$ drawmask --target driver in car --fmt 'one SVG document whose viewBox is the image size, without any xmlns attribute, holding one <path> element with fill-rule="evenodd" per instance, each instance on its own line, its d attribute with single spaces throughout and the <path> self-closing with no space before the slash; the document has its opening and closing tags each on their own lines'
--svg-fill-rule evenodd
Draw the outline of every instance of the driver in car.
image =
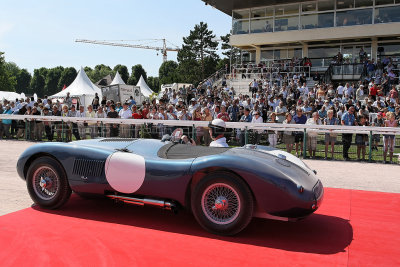
<svg viewBox="0 0 400 267">
<path fill-rule="evenodd" d="M 209 125 L 209 132 L 213 140 L 210 144 L 210 147 L 229 147 L 227 143 L 226 142 L 225 133 L 226 129 L 226 125 L 224 121 L 221 119 L 214 119 Z"/>
</svg>

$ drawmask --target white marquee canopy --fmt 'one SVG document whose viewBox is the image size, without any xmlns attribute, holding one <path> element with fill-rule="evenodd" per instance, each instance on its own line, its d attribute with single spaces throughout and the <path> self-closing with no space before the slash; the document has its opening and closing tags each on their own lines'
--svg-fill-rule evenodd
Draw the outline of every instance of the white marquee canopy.
<svg viewBox="0 0 400 267">
<path fill-rule="evenodd" d="M 102 96 L 102 93 L 100 88 L 93 84 L 86 74 L 82 66 L 77 76 L 70 86 L 58 93 L 49 97 L 50 98 L 65 98 L 67 95 L 67 93 L 70 93 L 70 97 L 76 97 L 80 99 L 80 104 L 86 106 L 91 104 L 96 92 L 101 100 Z"/>
<path fill-rule="evenodd" d="M 20 99 L 22 96 L 19 94 L 15 92 L 4 91 L 0 91 L 0 101 L 2 101 L 4 99 L 10 101 L 15 101 L 16 99 Z"/>
<path fill-rule="evenodd" d="M 110 85 L 125 85 L 125 83 L 121 77 L 118 71 L 117 72 L 113 80 Z"/>
<path fill-rule="evenodd" d="M 154 93 L 147 84 L 144 79 L 142 75 L 139 80 L 139 81 L 136 86 L 139 86 L 141 90 L 141 92 L 145 97 L 149 97 L 150 95 Z"/>
</svg>

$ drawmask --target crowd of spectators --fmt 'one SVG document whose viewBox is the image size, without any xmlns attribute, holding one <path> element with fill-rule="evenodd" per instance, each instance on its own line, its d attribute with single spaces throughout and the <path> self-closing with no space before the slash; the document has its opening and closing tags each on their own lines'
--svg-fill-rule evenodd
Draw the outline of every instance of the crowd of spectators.
<svg viewBox="0 0 400 267">
<path fill-rule="evenodd" d="M 47 98 L 39 99 L 27 98 L 14 101 L 4 101 L 0 106 L 0 114 L 38 115 L 38 119 L 26 122 L 6 119 L 2 119 L 0 137 L 11 138 L 25 138 L 33 140 L 42 140 L 45 136 L 50 142 L 54 139 L 69 141 L 74 137 L 78 140 L 89 137 L 139 137 L 139 131 L 143 130 L 140 125 L 116 124 L 106 124 L 93 122 L 64 124 L 60 122 L 51 122 L 39 119 L 43 116 L 58 116 L 69 117 L 174 120 L 211 121 L 216 118 L 229 122 L 298 124 L 321 125 L 334 125 L 390 127 L 398 127 L 400 118 L 399 84 L 397 80 L 386 84 L 382 78 L 378 82 L 374 78 L 356 83 L 346 83 L 335 86 L 331 84 L 317 83 L 310 89 L 298 76 L 294 76 L 286 83 L 279 85 L 266 79 L 254 80 L 250 85 L 249 94 L 236 94 L 234 88 L 229 88 L 226 83 L 218 87 L 206 86 L 180 88 L 176 90 L 169 89 L 159 94 L 158 98 L 136 104 L 132 98 L 122 103 L 96 97 L 90 105 L 76 107 L 69 96 L 62 103 Z M 284 143 L 288 152 L 295 150 L 296 155 L 302 155 L 304 135 L 302 131 L 284 131 L 282 132 L 257 130 L 252 133 L 254 143 L 259 143 L 262 135 L 268 135 L 267 139 L 269 144 L 274 147 L 279 143 Z M 356 133 L 357 159 L 365 159 L 365 151 L 368 144 L 368 135 Z M 333 158 L 337 136 L 328 132 L 325 136 L 325 158 Z M 212 141 L 207 127 L 196 127 L 196 144 L 208 145 Z M 395 135 L 385 135 L 383 141 L 385 163 L 388 152 L 391 162 L 395 144 Z M 310 157 L 315 157 L 317 142 L 317 133 L 309 131 L 307 135 L 307 149 Z M 343 158 L 349 160 L 348 152 L 352 142 L 353 134 L 342 134 Z M 162 137 L 165 133 L 169 133 L 174 129 L 160 124 L 154 124 L 149 126 L 152 133 L 156 132 L 158 137 Z M 232 140 L 245 145 L 245 129 L 236 129 L 229 133 Z M 377 149 L 380 139 L 380 135 L 375 135 L 373 141 L 373 149 Z M 189 131 L 187 136 L 194 136 Z"/>
</svg>

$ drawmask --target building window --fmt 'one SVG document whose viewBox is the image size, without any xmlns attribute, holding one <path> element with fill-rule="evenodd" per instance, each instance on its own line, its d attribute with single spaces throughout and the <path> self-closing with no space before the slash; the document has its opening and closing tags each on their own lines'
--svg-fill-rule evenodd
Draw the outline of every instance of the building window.
<svg viewBox="0 0 400 267">
<path fill-rule="evenodd" d="M 330 27 L 334 27 L 334 14 L 333 12 L 331 13 L 321 13 L 315 14 L 303 15 L 301 18 L 301 25 L 302 29 L 324 28 Z"/>
<path fill-rule="evenodd" d="M 356 0 L 355 3 L 355 7 L 357 8 L 368 7 L 372 7 L 373 5 L 373 0 Z"/>
<path fill-rule="evenodd" d="M 327 11 L 334 10 L 334 1 L 330 0 L 326 1 L 319 1 L 317 2 L 318 6 L 318 11 Z"/>
<path fill-rule="evenodd" d="M 375 0 L 375 5 L 383 5 L 394 4 L 394 0 Z"/>
<path fill-rule="evenodd" d="M 317 11 L 317 2 L 310 2 L 306 3 L 302 3 L 302 12 L 312 12 Z"/>
<path fill-rule="evenodd" d="M 289 5 L 276 6 L 275 9 L 275 16 L 279 16 L 290 15 L 298 14 L 299 12 L 299 4 L 291 4 Z"/>
<path fill-rule="evenodd" d="M 354 0 L 337 0 L 336 3 L 337 10 L 338 9 L 349 9 L 354 8 Z"/>
<path fill-rule="evenodd" d="M 250 24 L 249 20 L 236 20 L 238 21 L 233 21 L 233 34 L 248 34 L 249 32 L 249 26 Z"/>
<path fill-rule="evenodd" d="M 392 6 L 390 7 L 384 7 L 376 8 L 375 11 L 375 23 L 385 23 L 396 22 L 400 22 L 400 6 Z"/>
<path fill-rule="evenodd" d="M 362 9 L 360 10 L 353 10 L 341 11 L 336 13 L 337 17 L 336 22 L 336 26 L 352 26 L 357 25 L 372 24 L 372 9 Z"/>
<path fill-rule="evenodd" d="M 294 30 L 298 30 L 298 26 L 299 18 L 298 16 L 293 16 L 289 17 L 280 17 L 275 19 L 275 30 L 276 32 L 281 31 L 287 31 Z"/>
<path fill-rule="evenodd" d="M 257 33 L 268 32 L 272 32 L 273 30 L 273 18 L 263 18 L 261 19 L 253 19 L 251 22 L 251 33 Z"/>
<path fill-rule="evenodd" d="M 380 53 L 381 56 L 400 56 L 400 43 L 381 43 L 383 44 L 378 44 L 378 47 L 382 47 L 384 49 Z"/>
</svg>

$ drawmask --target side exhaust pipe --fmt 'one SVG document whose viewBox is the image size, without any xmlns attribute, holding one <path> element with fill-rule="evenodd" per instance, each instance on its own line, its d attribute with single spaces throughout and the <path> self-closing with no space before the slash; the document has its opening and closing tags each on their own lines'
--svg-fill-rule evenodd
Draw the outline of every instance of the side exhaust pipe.
<svg viewBox="0 0 400 267">
<path fill-rule="evenodd" d="M 165 210 L 169 210 L 174 212 L 175 213 L 177 212 L 177 208 L 175 204 L 171 202 L 167 201 L 153 199 L 145 198 L 137 198 L 124 196 L 112 195 L 105 195 L 108 197 L 117 201 L 120 201 L 125 203 L 134 205 L 143 206 L 147 205 L 164 209 Z"/>
</svg>

